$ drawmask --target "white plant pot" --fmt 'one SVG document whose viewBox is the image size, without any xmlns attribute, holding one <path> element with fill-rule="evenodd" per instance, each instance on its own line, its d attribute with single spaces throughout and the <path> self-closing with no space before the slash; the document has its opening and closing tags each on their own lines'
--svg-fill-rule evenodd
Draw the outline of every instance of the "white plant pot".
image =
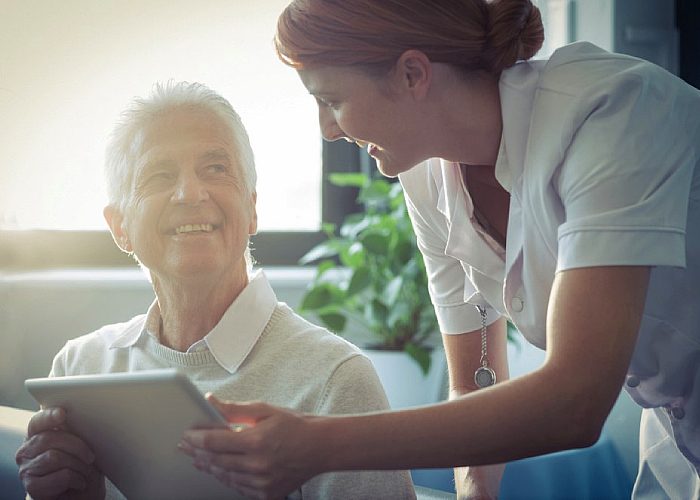
<svg viewBox="0 0 700 500">
<path fill-rule="evenodd" d="M 396 409 L 411 407 L 435 403 L 443 399 L 443 394 L 447 379 L 446 361 L 444 350 L 440 347 L 435 347 L 431 353 L 431 366 L 427 375 L 423 375 L 422 371 L 416 361 L 404 352 L 363 349 L 363 351 L 372 362 L 385 389 L 391 408 Z"/>
</svg>

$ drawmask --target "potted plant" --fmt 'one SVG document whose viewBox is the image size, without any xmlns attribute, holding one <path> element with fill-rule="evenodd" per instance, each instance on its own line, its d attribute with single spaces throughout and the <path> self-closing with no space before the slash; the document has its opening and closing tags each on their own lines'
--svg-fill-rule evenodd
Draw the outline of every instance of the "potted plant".
<svg viewBox="0 0 700 500">
<path fill-rule="evenodd" d="M 433 307 L 429 298 L 425 268 L 406 208 L 400 184 L 382 178 L 374 179 L 363 173 L 330 174 L 329 180 L 333 185 L 359 188 L 358 202 L 364 207 L 364 211 L 346 216 L 338 232 L 334 225 L 328 224 L 323 227 L 328 239 L 314 247 L 300 260 L 300 264 L 317 263 L 315 278 L 303 297 L 300 309 L 302 313 L 312 314 L 333 332 L 343 335 L 349 324 L 355 324 L 370 334 L 371 339 L 365 350 L 404 353 L 416 363 L 424 377 L 429 374 L 432 359 L 445 360 L 442 351 L 431 357 L 438 327 Z M 443 382 L 444 374 L 442 369 L 439 383 Z M 381 370 L 373 359 L 382 379 Z"/>
</svg>

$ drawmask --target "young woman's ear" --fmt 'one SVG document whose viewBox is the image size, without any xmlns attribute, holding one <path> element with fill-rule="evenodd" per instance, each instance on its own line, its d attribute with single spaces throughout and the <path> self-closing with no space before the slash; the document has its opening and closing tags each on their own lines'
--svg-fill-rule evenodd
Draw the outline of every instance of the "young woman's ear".
<svg viewBox="0 0 700 500">
<path fill-rule="evenodd" d="M 419 50 L 411 49 L 402 53 L 395 65 L 395 75 L 397 82 L 403 90 L 407 91 L 417 99 L 422 99 L 427 94 L 432 78 L 432 64 L 426 54 Z"/>
<path fill-rule="evenodd" d="M 130 254 L 134 251 L 129 240 L 128 235 L 124 227 L 124 217 L 120 210 L 113 206 L 109 205 L 103 209 L 103 215 L 108 225 L 113 238 L 118 247 L 124 252 Z"/>
</svg>

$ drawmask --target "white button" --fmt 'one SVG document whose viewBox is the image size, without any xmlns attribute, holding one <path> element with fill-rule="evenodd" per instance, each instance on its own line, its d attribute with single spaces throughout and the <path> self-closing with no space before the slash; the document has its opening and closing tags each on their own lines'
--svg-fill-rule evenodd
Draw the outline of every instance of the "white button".
<svg viewBox="0 0 700 500">
<path fill-rule="evenodd" d="M 683 419 L 685 415 L 685 410 L 681 407 L 672 407 L 670 410 L 670 414 L 674 419 L 681 420 Z"/>
<path fill-rule="evenodd" d="M 513 311 L 517 312 L 521 312 L 524 307 L 524 303 L 523 301 L 520 297 L 516 296 L 512 298 L 511 303 L 511 307 Z"/>
</svg>

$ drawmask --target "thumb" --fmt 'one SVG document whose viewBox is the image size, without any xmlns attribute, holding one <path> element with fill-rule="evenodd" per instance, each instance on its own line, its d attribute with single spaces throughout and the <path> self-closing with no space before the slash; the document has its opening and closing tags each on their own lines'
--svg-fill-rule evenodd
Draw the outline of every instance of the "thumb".
<svg viewBox="0 0 700 500">
<path fill-rule="evenodd" d="M 275 409 L 268 404 L 257 402 L 249 402 L 235 403 L 221 400 L 209 392 L 205 397 L 209 403 L 213 405 L 230 423 L 253 425 L 275 414 Z"/>
</svg>

